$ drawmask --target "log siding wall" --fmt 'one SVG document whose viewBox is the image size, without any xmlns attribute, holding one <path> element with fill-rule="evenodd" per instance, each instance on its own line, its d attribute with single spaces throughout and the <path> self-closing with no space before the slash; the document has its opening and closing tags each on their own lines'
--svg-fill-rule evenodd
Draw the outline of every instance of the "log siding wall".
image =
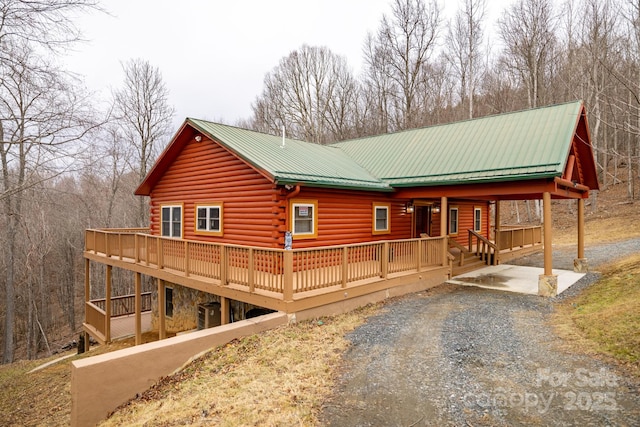
<svg viewBox="0 0 640 427">
<path fill-rule="evenodd" d="M 474 229 L 475 216 L 474 212 L 475 208 L 482 208 L 481 219 L 481 229 L 480 234 L 488 238 L 489 236 L 489 223 L 490 219 L 489 210 L 489 206 L 488 202 L 460 201 L 454 199 L 449 202 L 449 208 L 458 208 L 458 233 L 455 235 L 450 235 L 450 237 L 462 245 L 467 246 L 469 242 L 468 231 Z"/>
<path fill-rule="evenodd" d="M 294 241 L 294 248 L 302 248 L 348 244 L 382 240 L 406 239 L 411 237 L 411 215 L 405 212 L 407 200 L 399 200 L 391 199 L 389 193 L 312 188 L 302 188 L 297 198 L 309 200 L 318 200 L 318 236 L 314 239 L 300 239 Z M 389 216 L 390 232 L 382 234 L 374 234 L 372 229 L 373 221 L 373 203 L 390 204 Z"/>
<path fill-rule="evenodd" d="M 269 180 L 221 146 L 207 139 L 200 142 L 188 142 L 151 192 L 151 213 L 150 220 L 152 234 L 160 234 L 160 206 L 164 204 L 183 203 L 183 234 L 184 238 L 214 242 L 272 247 L 277 245 L 279 238 L 279 230 L 284 223 L 284 212 L 280 215 L 276 208 L 280 198 L 278 189 Z M 222 237 L 195 235 L 195 204 L 223 202 L 223 226 Z"/>
</svg>

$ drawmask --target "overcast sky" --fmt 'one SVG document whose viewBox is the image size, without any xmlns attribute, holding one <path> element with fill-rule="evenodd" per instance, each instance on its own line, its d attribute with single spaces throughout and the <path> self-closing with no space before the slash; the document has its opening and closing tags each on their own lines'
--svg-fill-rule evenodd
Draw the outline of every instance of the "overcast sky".
<svg viewBox="0 0 640 427">
<path fill-rule="evenodd" d="M 158 67 L 170 92 L 170 103 L 176 108 L 175 128 L 187 117 L 232 123 L 251 115 L 251 104 L 261 92 L 264 75 L 278 65 L 280 59 L 304 44 L 328 47 L 332 52 L 344 56 L 355 73 L 359 73 L 362 63 L 362 47 L 367 33 L 376 31 L 383 14 L 390 14 L 391 0 L 154 0 L 104 0 L 103 5 L 109 14 L 93 13 L 78 20 L 87 42 L 78 46 L 66 61 L 67 67 L 84 78 L 87 88 L 106 100 L 112 88 L 120 87 L 124 78 L 121 63 L 132 58 L 141 58 Z M 493 28 L 496 15 L 513 0 L 488 0 L 490 10 L 486 24 Z M 456 0 L 446 0 L 447 19 L 456 11 Z"/>
</svg>

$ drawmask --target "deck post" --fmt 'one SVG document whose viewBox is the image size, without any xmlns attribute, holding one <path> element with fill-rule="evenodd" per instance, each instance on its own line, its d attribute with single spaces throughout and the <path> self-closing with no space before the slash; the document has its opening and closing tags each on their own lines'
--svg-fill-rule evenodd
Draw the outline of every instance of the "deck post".
<svg viewBox="0 0 640 427">
<path fill-rule="evenodd" d="M 543 239 L 544 243 L 544 274 L 539 276 L 538 287 L 538 295 L 542 296 L 553 297 L 557 296 L 557 275 L 552 275 L 552 227 L 551 204 L 551 196 L 550 192 L 543 192 L 543 217 L 544 225 L 543 229 L 544 235 Z"/>
<path fill-rule="evenodd" d="M 148 266 L 149 266 L 150 262 L 150 250 L 148 240 L 148 235 L 146 235 L 144 236 L 145 258 L 145 265 Z"/>
<path fill-rule="evenodd" d="M 162 254 L 163 248 L 163 241 L 161 237 L 157 237 L 157 263 L 158 269 L 163 269 L 163 258 Z"/>
<path fill-rule="evenodd" d="M 141 321 L 141 273 L 137 272 L 135 274 L 135 345 L 139 345 L 142 344 Z"/>
<path fill-rule="evenodd" d="M 139 244 L 138 233 L 134 234 L 134 259 L 135 263 L 139 263 L 140 259 L 139 254 Z"/>
<path fill-rule="evenodd" d="M 226 247 L 227 246 L 224 245 L 220 246 L 220 282 L 221 286 L 223 286 L 227 285 L 227 258 Z"/>
<path fill-rule="evenodd" d="M 112 268 L 111 264 L 106 266 L 105 283 L 105 342 L 108 343 L 111 341 L 111 297 L 112 275 Z"/>
<path fill-rule="evenodd" d="M 187 240 L 185 240 L 184 243 L 184 251 L 185 255 L 184 264 L 184 272 L 186 277 L 189 277 L 189 266 L 190 262 L 189 251 L 189 244 Z"/>
<path fill-rule="evenodd" d="M 501 217 L 500 200 L 496 200 L 495 205 L 495 217 L 494 221 L 495 223 L 494 242 L 496 246 L 494 257 L 494 265 L 500 264 L 500 254 L 501 246 L 500 248 L 501 232 L 501 223 L 500 219 Z"/>
<path fill-rule="evenodd" d="M 254 249 L 255 248 L 251 247 L 248 250 L 248 280 L 249 292 L 254 294 L 255 290 L 255 281 L 254 272 L 255 268 L 254 264 Z"/>
<path fill-rule="evenodd" d="M 284 282 L 283 297 L 284 301 L 293 301 L 293 253 L 290 249 L 283 252 L 284 272 Z"/>
<path fill-rule="evenodd" d="M 385 241 L 383 244 L 381 251 L 381 276 L 383 279 L 387 279 L 388 275 L 389 250 L 389 243 Z"/>
<path fill-rule="evenodd" d="M 222 296 L 220 297 L 221 311 L 221 325 L 224 325 L 229 323 L 229 302 L 227 298 Z"/>
<path fill-rule="evenodd" d="M 84 280 L 85 290 L 85 303 L 90 301 L 90 294 L 91 290 L 90 283 L 90 260 L 86 258 L 85 259 L 85 276 Z"/>
<path fill-rule="evenodd" d="M 348 279 L 348 247 L 344 245 L 342 252 L 342 288 L 346 288 Z"/>
<path fill-rule="evenodd" d="M 417 244 L 417 248 L 416 252 L 417 256 L 416 264 L 418 274 L 421 270 L 422 252 L 423 239 L 418 239 L 416 243 Z"/>
<path fill-rule="evenodd" d="M 584 199 L 581 198 L 577 200 L 578 205 L 577 214 L 577 235 L 577 257 L 574 261 L 574 272 L 584 273 L 589 270 L 588 265 L 588 261 L 585 257 L 584 246 L 585 222 L 584 215 Z"/>
<path fill-rule="evenodd" d="M 165 284 L 164 280 L 158 278 L 157 281 L 158 305 L 158 318 L 159 322 L 158 327 L 159 339 L 161 340 L 166 338 L 166 328 L 165 305 Z"/>
<path fill-rule="evenodd" d="M 85 290 L 85 323 L 88 323 L 86 307 L 86 303 L 90 302 L 90 294 L 91 290 L 90 283 L 90 260 L 85 258 L 85 276 L 84 280 Z M 88 332 L 84 332 L 84 352 L 89 351 L 90 347 L 90 340 Z"/>
<path fill-rule="evenodd" d="M 447 197 L 443 196 L 441 199 L 441 214 L 440 235 L 443 239 L 442 244 L 442 266 L 447 268 L 448 264 L 448 239 L 447 230 L 448 214 Z"/>
</svg>

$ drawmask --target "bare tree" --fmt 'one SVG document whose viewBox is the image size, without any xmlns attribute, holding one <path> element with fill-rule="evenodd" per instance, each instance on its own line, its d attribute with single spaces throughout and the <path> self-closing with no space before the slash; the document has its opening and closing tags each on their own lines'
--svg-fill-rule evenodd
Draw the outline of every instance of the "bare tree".
<svg viewBox="0 0 640 427">
<path fill-rule="evenodd" d="M 349 69 L 345 58 L 331 52 L 328 48 L 303 45 L 300 49 L 292 52 L 281 60 L 278 66 L 265 76 L 263 91 L 253 105 L 253 127 L 258 130 L 278 135 L 284 125 L 288 135 L 311 142 L 326 143 L 352 136 L 356 123 L 355 114 L 359 88 L 357 82 Z"/>
<path fill-rule="evenodd" d="M 435 1 L 426 2 L 422 0 L 395 0 L 392 6 L 392 17 L 383 16 L 379 29 L 375 36 L 369 37 L 365 49 L 365 58 L 368 86 L 373 87 L 372 93 L 382 94 L 390 104 L 379 109 L 389 117 L 391 124 L 385 127 L 390 130 L 405 129 L 420 124 L 419 113 L 426 108 L 419 103 L 420 96 L 425 90 L 424 83 L 426 79 L 424 75 L 425 67 L 435 50 L 440 22 L 440 9 Z"/>
<path fill-rule="evenodd" d="M 130 159 L 134 163 L 130 165 L 133 170 L 137 170 L 140 182 L 144 179 L 150 167 L 161 149 L 161 144 L 165 143 L 170 131 L 171 121 L 174 114 L 174 109 L 168 102 L 169 93 L 163 80 L 159 69 L 153 66 L 147 61 L 140 59 L 134 59 L 122 64 L 125 76 L 123 87 L 113 93 L 116 119 L 125 137 L 136 149 L 136 156 Z M 140 196 L 138 208 L 138 226 L 147 226 L 148 216 L 147 201 Z"/>
<path fill-rule="evenodd" d="M 57 51 L 65 49 L 70 44 L 80 40 L 81 34 L 73 20 L 73 16 L 99 9 L 97 0 L 0 0 L 0 61 L 11 61 L 15 58 L 6 51 L 6 43 L 23 43 L 31 46 L 36 45 L 50 51 Z"/>
<path fill-rule="evenodd" d="M 504 64 L 519 76 L 527 92 L 528 108 L 534 108 L 545 103 L 545 87 L 547 74 L 555 51 L 556 38 L 555 33 L 555 22 L 553 14 L 551 0 L 519 0 L 503 13 L 502 17 L 499 21 L 499 32 L 505 45 Z"/>
<path fill-rule="evenodd" d="M 77 152 L 81 147 L 78 142 L 96 125 L 92 120 L 94 115 L 86 98 L 78 95 L 67 77 L 60 71 L 38 58 L 27 43 L 21 40 L 13 44 L 6 38 L 3 45 L 3 53 L 11 56 L 12 61 L 0 61 L 0 159 L 2 170 L 0 197 L 5 226 L 3 232 L 6 243 L 3 253 L 6 268 L 4 277 L 5 297 L 4 349 L 3 362 L 13 361 L 15 314 L 15 294 L 17 255 L 17 243 L 21 237 L 24 195 L 26 189 L 61 173 L 71 167 Z"/>
<path fill-rule="evenodd" d="M 460 99 L 461 104 L 467 103 L 468 108 L 468 118 L 474 118 L 474 94 L 480 78 L 482 64 L 481 49 L 483 41 L 483 22 L 486 12 L 486 0 L 463 0 L 462 8 L 456 14 L 450 26 L 446 39 L 447 50 L 446 57 L 459 81 Z"/>
</svg>

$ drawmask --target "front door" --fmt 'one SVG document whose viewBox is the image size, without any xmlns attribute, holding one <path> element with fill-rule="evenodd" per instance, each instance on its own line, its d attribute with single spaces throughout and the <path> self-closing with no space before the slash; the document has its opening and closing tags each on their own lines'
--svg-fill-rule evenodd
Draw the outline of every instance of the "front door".
<svg viewBox="0 0 640 427">
<path fill-rule="evenodd" d="M 432 236 L 432 230 L 431 232 L 432 224 L 432 206 L 419 206 L 419 205 L 415 207 L 415 231 L 414 237 L 421 237 L 421 235 L 425 234 L 428 236 Z"/>
</svg>

